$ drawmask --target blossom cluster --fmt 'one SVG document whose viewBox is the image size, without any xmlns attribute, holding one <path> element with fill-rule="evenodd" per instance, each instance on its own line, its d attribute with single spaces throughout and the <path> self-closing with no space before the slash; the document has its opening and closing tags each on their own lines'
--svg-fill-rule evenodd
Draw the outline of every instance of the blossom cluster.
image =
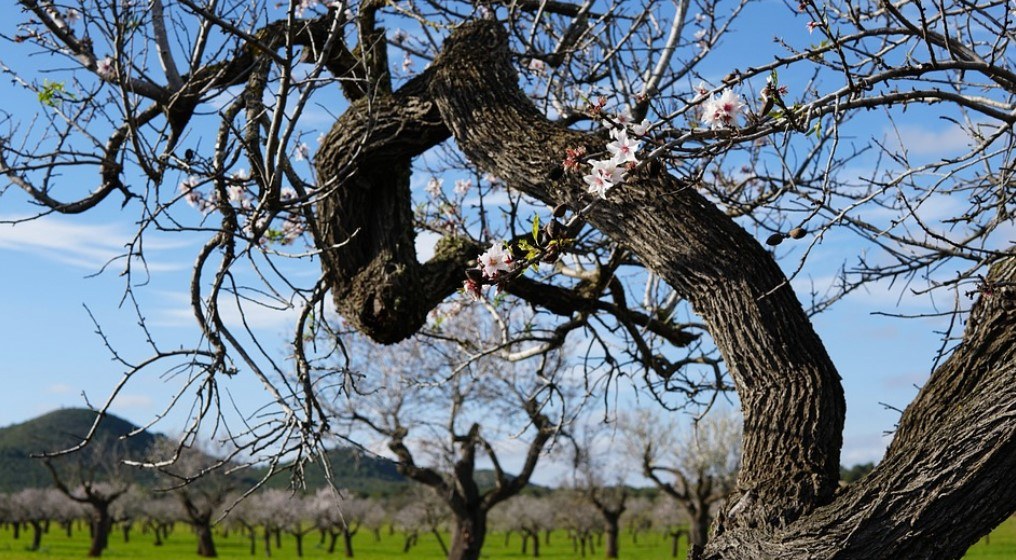
<svg viewBox="0 0 1016 560">
<path fill-rule="evenodd" d="M 305 225 L 297 211 L 288 211 L 279 228 L 265 228 L 263 222 L 256 228 L 254 215 L 257 207 L 255 195 L 249 190 L 248 185 L 251 179 L 250 173 L 242 169 L 233 173 L 227 182 L 226 190 L 227 204 L 232 205 L 240 216 L 245 219 L 241 230 L 249 237 L 253 237 L 256 230 L 265 232 L 258 241 L 262 246 L 272 242 L 289 245 L 297 241 L 305 231 Z M 218 190 L 213 188 L 206 196 L 199 188 L 202 182 L 197 176 L 189 176 L 180 182 L 178 187 L 182 197 L 188 204 L 204 214 L 208 214 L 218 209 L 223 202 Z M 285 188 L 280 191 L 280 202 L 284 204 L 293 203 L 298 198 L 296 191 L 290 188 Z"/>
<path fill-rule="evenodd" d="M 719 95 L 710 96 L 702 105 L 702 120 L 714 130 L 736 126 L 738 118 L 746 106 L 742 97 L 729 88 L 725 88 Z"/>
<path fill-rule="evenodd" d="M 587 185 L 587 191 L 604 199 L 610 189 L 624 181 L 626 170 L 638 164 L 639 160 L 636 154 L 642 145 L 637 138 L 645 135 L 651 125 L 646 119 L 639 123 L 634 123 L 629 110 L 626 106 L 624 110 L 605 122 L 608 127 L 611 140 L 606 146 L 609 158 L 590 161 L 590 172 L 582 178 Z M 577 168 L 577 159 L 584 153 L 577 150 L 569 150 L 563 167 L 573 170 Z M 631 137 L 629 133 L 636 137 Z"/>
<path fill-rule="evenodd" d="M 506 247 L 505 241 L 495 242 L 484 252 L 478 256 L 478 268 L 467 271 L 467 277 L 463 285 L 463 291 L 475 300 L 479 300 L 481 296 L 481 289 L 484 282 L 496 283 L 504 279 L 515 267 L 515 260 L 510 249 Z"/>
</svg>

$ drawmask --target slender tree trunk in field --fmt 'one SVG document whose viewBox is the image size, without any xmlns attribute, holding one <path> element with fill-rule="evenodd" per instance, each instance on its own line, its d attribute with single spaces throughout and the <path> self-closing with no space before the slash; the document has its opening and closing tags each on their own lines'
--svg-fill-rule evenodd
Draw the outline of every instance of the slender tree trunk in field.
<svg viewBox="0 0 1016 560">
<path fill-rule="evenodd" d="M 33 534 L 32 543 L 29 549 L 33 551 L 38 551 L 41 546 L 41 542 L 43 531 L 43 527 L 40 521 L 32 520 L 34 521 L 29 522 L 33 529 Z"/>
<path fill-rule="evenodd" d="M 438 543 L 444 555 L 449 556 L 449 551 L 448 547 L 445 542 L 441 533 L 437 528 L 433 528 L 431 531 Z"/>
<path fill-rule="evenodd" d="M 197 556 L 209 558 L 216 557 L 217 553 L 213 537 L 212 529 L 210 522 L 200 523 L 195 525 L 195 530 L 197 534 L 198 545 L 197 552 Z"/>
<path fill-rule="evenodd" d="M 354 558 L 354 552 L 352 542 L 352 540 L 354 533 L 345 529 L 342 533 L 344 545 L 345 557 L 348 558 Z"/>
<path fill-rule="evenodd" d="M 92 539 L 88 555 L 90 557 L 100 557 L 108 545 L 108 541 L 109 533 L 112 528 L 112 520 L 108 511 L 108 507 L 97 507 L 93 506 L 95 510 L 93 513 L 94 516 L 92 526 Z"/>
<path fill-rule="evenodd" d="M 471 516 L 456 519 L 451 549 L 447 554 L 449 560 L 478 560 L 486 535 L 486 512 L 481 510 L 474 512 Z"/>
</svg>

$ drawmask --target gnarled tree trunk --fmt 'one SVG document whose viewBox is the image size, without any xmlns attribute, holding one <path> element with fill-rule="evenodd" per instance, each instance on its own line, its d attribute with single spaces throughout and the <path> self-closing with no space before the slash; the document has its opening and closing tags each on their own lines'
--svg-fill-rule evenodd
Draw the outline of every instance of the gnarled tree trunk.
<svg viewBox="0 0 1016 560">
<path fill-rule="evenodd" d="M 629 249 L 687 299 L 705 322 L 724 358 L 740 397 L 744 419 L 743 456 L 736 490 L 716 522 L 712 541 L 704 549 L 693 547 L 692 557 L 718 560 L 773 558 L 908 559 L 959 558 L 972 543 L 1016 510 L 1016 485 L 1001 484 L 1016 468 L 1016 374 L 1014 313 L 1006 309 L 1015 296 L 1004 291 L 982 296 L 973 309 L 963 342 L 934 374 L 905 413 L 895 439 L 882 463 L 865 479 L 836 495 L 845 403 L 837 372 L 776 261 L 757 241 L 690 186 L 651 162 L 586 211 L 587 222 Z M 414 107 L 426 107 L 426 142 L 438 141 L 447 129 L 472 163 L 543 202 L 583 208 L 592 200 L 579 177 L 559 172 L 566 148 L 586 147 L 591 154 L 603 149 L 605 138 L 573 131 L 545 119 L 520 90 L 509 56 L 506 32 L 494 21 L 476 21 L 453 32 L 429 70 L 392 95 L 412 94 Z M 407 312 L 407 332 L 387 326 L 401 311 L 413 275 L 407 232 L 381 232 L 338 223 L 324 245 L 340 243 L 357 229 L 379 238 L 362 240 L 362 256 L 324 262 L 334 277 L 341 310 L 377 340 L 387 343 L 408 335 L 420 314 Z M 349 183 L 349 189 L 389 189 L 408 200 L 404 183 L 367 173 Z M 988 282 L 1016 281 L 1016 259 L 993 266 Z M 326 155 L 318 161 L 319 177 L 343 177 L 335 157 Z M 363 298 L 351 277 L 365 270 L 378 286 Z M 407 158 L 427 147 L 397 148 L 397 142 L 409 141 L 397 134 L 387 143 Z M 334 128 L 322 151 L 343 149 Z M 322 204 L 323 218 L 343 221 L 342 212 L 330 208 Z M 374 193 L 361 200 L 385 202 L 387 194 Z M 354 271 L 340 270 L 344 262 L 356 262 Z M 373 144 L 366 143 L 363 158 L 368 162 Z M 386 215 L 402 216 L 397 208 Z"/>
</svg>

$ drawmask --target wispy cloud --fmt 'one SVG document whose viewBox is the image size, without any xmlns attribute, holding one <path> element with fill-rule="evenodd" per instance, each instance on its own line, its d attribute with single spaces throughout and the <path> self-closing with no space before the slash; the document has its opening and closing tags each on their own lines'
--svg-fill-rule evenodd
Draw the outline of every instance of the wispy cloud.
<svg viewBox="0 0 1016 560">
<path fill-rule="evenodd" d="M 908 154 L 924 156 L 940 155 L 969 149 L 971 142 L 970 136 L 959 126 L 955 124 L 951 124 L 945 128 L 937 129 L 915 124 L 905 124 L 897 126 L 896 131 L 887 132 L 889 147 L 905 150 Z"/>
<path fill-rule="evenodd" d="M 106 224 L 85 224 L 49 216 L 13 224 L 0 223 L 0 249 L 34 254 L 67 265 L 95 271 L 125 254 L 125 246 L 132 236 L 118 226 Z M 187 265 L 166 262 L 146 261 L 149 271 L 168 271 L 179 270 Z M 166 250 L 179 247 L 185 244 L 152 239 L 152 243 L 146 243 L 146 249 L 150 251 Z M 16 222 L 24 217 L 18 216 L 0 216 L 0 222 Z"/>
<path fill-rule="evenodd" d="M 231 328 L 242 328 L 245 323 L 255 330 L 275 330 L 289 328 L 293 326 L 302 307 L 295 304 L 286 306 L 278 301 L 256 301 L 244 300 L 238 305 L 236 299 L 226 296 L 220 302 L 220 314 L 225 325 Z M 188 295 L 184 293 L 164 292 L 160 297 L 168 306 L 155 311 L 152 317 L 153 326 L 191 328 L 196 326 Z"/>
<path fill-rule="evenodd" d="M 76 390 L 71 386 L 64 383 L 56 383 L 51 385 L 46 388 L 46 392 L 53 394 L 71 394 Z"/>
</svg>

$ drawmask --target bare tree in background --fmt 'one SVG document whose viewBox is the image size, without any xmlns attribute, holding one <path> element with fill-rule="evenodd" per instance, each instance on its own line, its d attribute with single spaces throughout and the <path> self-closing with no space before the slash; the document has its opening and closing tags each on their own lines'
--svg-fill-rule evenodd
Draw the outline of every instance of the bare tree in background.
<svg viewBox="0 0 1016 560">
<path fill-rule="evenodd" d="M 108 546 L 110 533 L 114 520 L 112 506 L 131 489 L 135 473 L 120 462 L 126 457 L 122 443 L 108 438 L 94 441 L 88 449 L 75 455 L 44 459 L 44 463 L 51 475 L 56 489 L 73 501 L 88 508 L 91 526 L 91 540 L 88 557 L 100 557 Z"/>
<path fill-rule="evenodd" d="M 149 335 L 151 355 L 139 358 L 114 350 L 125 380 L 155 370 L 180 384 L 171 404 L 195 399 L 192 432 L 218 417 L 219 380 L 240 374 L 263 384 L 278 414 L 259 416 L 231 435 L 252 451 L 274 441 L 272 451 L 301 465 L 318 454 L 332 427 L 318 391 L 353 379 L 333 366 L 349 329 L 390 344 L 432 326 L 458 288 L 483 297 L 491 284 L 537 311 L 533 321 L 505 321 L 503 354 L 517 359 L 560 348 L 570 337 L 588 344 L 581 361 L 591 394 L 603 397 L 623 378 L 669 405 L 708 404 L 717 390 L 737 389 L 745 420 L 738 484 L 700 558 L 955 558 L 1016 509 L 1016 486 L 998 483 L 1016 468 L 1015 265 L 1012 246 L 1016 76 L 1012 68 L 1014 15 L 1010 2 L 802 2 L 781 7 L 742 0 L 727 2 L 478 2 L 290 1 L 277 7 L 255 0 L 153 2 L 20 0 L 22 23 L 5 50 L 52 53 L 52 67 L 3 70 L 41 102 L 35 121 L 6 114 L 0 160 L 9 196 L 25 196 L 45 214 L 81 214 L 123 203 L 123 220 L 139 226 L 117 266 L 125 275 L 125 302 L 133 305 L 145 275 L 146 241 L 157 234 L 202 237 L 188 291 L 198 335 L 193 346 L 165 346 Z M 840 376 L 808 319 L 849 292 L 891 284 L 953 302 L 932 315 L 945 319 L 945 334 L 931 377 L 905 412 L 883 461 L 867 478 L 836 494 L 845 405 Z M 805 307 L 791 285 L 827 241 L 853 239 L 832 284 L 816 289 Z M 286 361 L 247 322 L 226 320 L 233 309 L 243 317 L 260 307 L 297 309 Z M 941 117 L 963 141 L 942 156 L 907 146 L 906 124 Z M 730 55 L 717 55 L 749 12 L 775 18 L 780 37 L 773 52 L 746 42 Z M 311 158 L 309 112 L 317 106 L 335 115 Z M 416 234 L 441 237 L 429 259 L 416 253 Z M 539 225 L 531 217 L 534 200 L 556 208 L 559 222 L 542 210 Z M 444 190 L 439 178 L 469 181 Z"/>
<path fill-rule="evenodd" d="M 642 474 L 653 482 L 662 492 L 665 498 L 674 500 L 687 517 L 690 547 L 704 548 L 708 539 L 708 533 L 714 513 L 735 487 L 737 471 L 739 466 L 742 434 L 740 420 L 730 413 L 715 411 L 698 421 L 689 429 L 679 431 L 673 422 L 665 422 L 647 410 L 623 422 L 635 453 L 641 456 Z"/>
<path fill-rule="evenodd" d="M 451 510 L 455 524 L 448 556 L 452 560 L 475 560 L 480 555 L 487 532 L 487 516 L 491 509 L 525 488 L 552 439 L 568 421 L 573 398 L 563 371 L 561 353 L 542 354 L 539 358 L 514 363 L 495 356 L 499 341 L 490 337 L 497 334 L 493 322 L 485 312 L 463 312 L 443 324 L 432 340 L 413 340 L 391 348 L 382 358 L 374 356 L 356 369 L 366 377 L 357 388 L 365 394 L 347 399 L 334 416 L 349 423 L 349 433 L 365 430 L 381 438 L 397 460 L 399 472 L 432 490 Z M 491 464 L 492 480 L 487 484 L 478 476 L 479 462 L 485 460 Z M 521 463 L 513 474 L 503 460 L 506 454 L 522 455 Z"/>
<path fill-rule="evenodd" d="M 158 458 L 177 455 L 170 464 L 161 467 L 159 471 L 164 486 L 163 491 L 171 492 L 179 501 L 184 514 L 184 519 L 194 531 L 198 539 L 197 555 L 203 557 L 217 557 L 212 526 L 223 513 L 223 508 L 231 494 L 239 485 L 238 477 L 230 475 L 217 457 L 210 452 L 212 446 L 191 444 L 180 447 L 177 442 L 163 438 L 152 452 Z"/>
</svg>

